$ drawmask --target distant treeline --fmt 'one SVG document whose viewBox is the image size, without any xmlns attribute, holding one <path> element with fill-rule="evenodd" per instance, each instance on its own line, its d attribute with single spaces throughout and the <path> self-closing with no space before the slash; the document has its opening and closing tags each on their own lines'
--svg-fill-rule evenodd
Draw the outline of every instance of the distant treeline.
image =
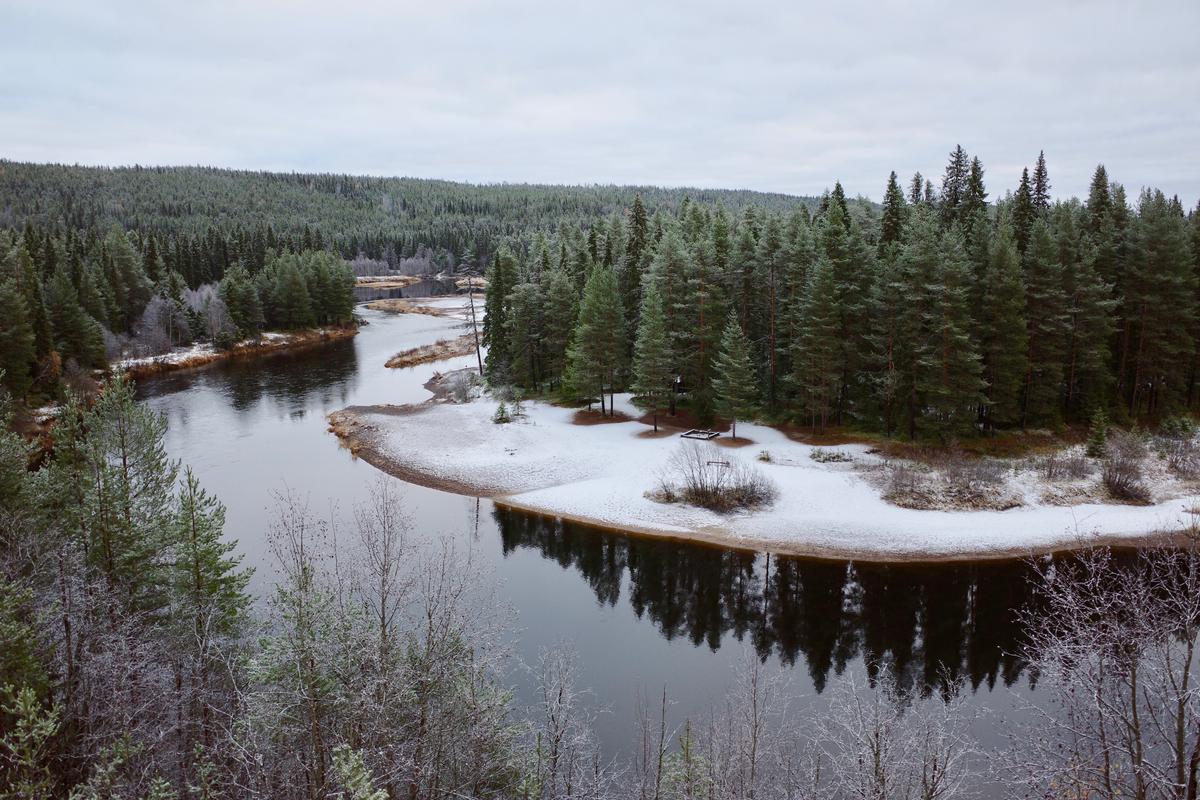
<svg viewBox="0 0 1200 800">
<path fill-rule="evenodd" d="M 1051 201 L 1049 174 L 1043 156 L 1000 201 L 989 202 L 982 163 L 958 147 L 952 153 L 939 190 L 918 173 L 904 190 L 893 172 L 887 182 L 882 206 L 847 201 L 839 184 L 811 211 L 805 204 L 786 210 L 747 206 L 738 214 L 721 205 L 684 202 L 676 213 L 653 214 L 636 198 L 626 215 L 499 252 L 491 264 L 486 325 L 490 379 L 538 391 L 557 388 L 572 398 L 596 398 L 627 387 L 656 409 L 683 398 L 700 417 L 791 419 L 818 428 L 833 424 L 941 438 L 973 430 L 1057 426 L 1104 410 L 1121 418 L 1155 418 L 1197 406 L 1200 326 L 1200 213 L 1155 190 L 1144 190 L 1132 206 L 1123 188 L 1097 167 L 1087 200 Z"/>
<path fill-rule="evenodd" d="M 646 186 L 556 186 L 513 184 L 476 185 L 423 179 L 240 171 L 196 167 L 106 168 L 18 163 L 0 160 L 0 227 L 22 227 L 26 222 L 62 230 L 108 229 L 114 224 L 159 238 L 164 257 L 179 251 L 176 268 L 193 284 L 220 278 L 225 268 L 239 260 L 258 261 L 267 249 L 330 249 L 349 259 L 361 254 L 393 264 L 428 247 L 450 262 L 468 251 L 485 260 L 504 240 L 530 238 L 536 231 L 551 233 L 563 227 L 583 227 L 628 207 L 638 195 L 651 211 L 677 209 L 685 196 L 705 204 L 721 204 L 737 212 L 748 206 L 784 212 L 807 200 L 787 195 L 725 190 L 669 189 Z"/>
</svg>

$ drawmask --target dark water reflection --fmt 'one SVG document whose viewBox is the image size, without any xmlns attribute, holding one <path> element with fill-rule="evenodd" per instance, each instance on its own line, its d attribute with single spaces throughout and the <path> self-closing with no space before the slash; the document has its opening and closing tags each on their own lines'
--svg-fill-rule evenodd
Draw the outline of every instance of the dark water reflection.
<svg viewBox="0 0 1200 800">
<path fill-rule="evenodd" d="M 932 565 L 895 565 L 799 559 L 614 534 L 551 518 L 496 507 L 495 513 L 505 554 L 527 547 L 581 575 L 602 605 L 616 606 L 626 585 L 629 605 L 638 618 L 645 618 L 668 640 L 681 638 L 716 653 L 728 636 L 750 644 L 763 660 L 776 656 L 783 666 L 803 665 L 818 693 L 825 688 L 831 673 L 842 674 L 851 663 L 862 662 L 873 676 L 882 664 L 893 671 L 901 685 L 925 692 L 961 680 L 973 689 L 1012 685 L 1022 673 L 1024 663 L 1016 656 L 1021 634 L 1017 612 L 1032 600 L 1029 565 L 1020 562 Z"/>
</svg>

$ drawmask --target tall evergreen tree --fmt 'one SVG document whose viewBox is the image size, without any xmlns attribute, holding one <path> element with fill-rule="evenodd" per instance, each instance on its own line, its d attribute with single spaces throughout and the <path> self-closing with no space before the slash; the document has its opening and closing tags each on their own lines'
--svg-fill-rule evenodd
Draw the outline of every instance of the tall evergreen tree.
<svg viewBox="0 0 1200 800">
<path fill-rule="evenodd" d="M 632 393 L 649 404 L 653 413 L 654 428 L 657 432 L 658 411 L 672 390 L 673 366 L 673 356 L 661 297 L 654 281 L 648 280 L 642 292 L 642 305 L 634 350 Z"/>
<path fill-rule="evenodd" d="M 903 229 L 905 213 L 905 199 L 897 181 L 897 174 L 893 170 L 890 174 L 884 195 L 878 247 L 881 258 L 889 247 L 897 246 L 900 242 Z"/>
<path fill-rule="evenodd" d="M 1018 250 L 1023 256 L 1027 248 L 1032 230 L 1036 210 L 1033 204 L 1032 190 L 1027 167 L 1022 172 L 1020 183 L 1012 202 L 1011 218 Z"/>
<path fill-rule="evenodd" d="M 947 227 L 959 221 L 963 203 L 966 194 L 970 169 L 970 164 L 966 151 L 958 144 L 951 154 L 943 177 L 940 209 L 942 225 Z"/>
<path fill-rule="evenodd" d="M 792 357 L 793 369 L 791 380 L 798 393 L 799 408 L 815 431 L 827 425 L 841 395 L 841 382 L 843 375 L 842 316 L 838 301 L 838 287 L 832 263 L 827 257 L 820 257 L 810 272 L 808 284 L 799 312 L 799 330 L 794 343 Z"/>
<path fill-rule="evenodd" d="M 1040 151 L 1035 167 L 1033 178 L 1031 198 L 1035 212 L 1041 214 L 1048 212 L 1050 208 L 1050 184 L 1044 155 L 1044 151 Z"/>
<path fill-rule="evenodd" d="M 1024 393 L 1022 424 L 1056 423 L 1063 386 L 1064 349 L 1068 330 L 1067 301 L 1064 292 L 1062 270 L 1058 260 L 1057 249 L 1046 221 L 1039 218 L 1034 225 L 1025 260 L 1025 275 L 1029 333 L 1029 366 Z"/>
<path fill-rule="evenodd" d="M 993 240 L 980 308 L 984 318 L 982 344 L 982 351 L 986 388 L 985 423 L 990 427 L 1020 424 L 1022 416 L 1021 396 L 1028 370 L 1028 333 L 1025 312 L 1025 295 L 1020 261 L 1010 225 L 1004 220 Z"/>
<path fill-rule="evenodd" d="M 615 275 L 610 269 L 598 268 L 593 271 L 586 284 L 577 323 L 567 355 L 567 382 L 577 396 L 584 397 L 599 395 L 602 413 L 606 413 L 604 392 L 614 393 L 624 362 L 624 319 Z"/>
<path fill-rule="evenodd" d="M 752 361 L 750 344 L 743 331 L 735 313 L 731 312 L 726 323 L 714 369 L 713 390 L 717 412 L 731 420 L 731 436 L 736 439 L 736 423 L 738 418 L 747 419 L 754 413 L 758 398 L 756 372 Z"/>
<path fill-rule="evenodd" d="M 508 351 L 506 336 L 507 325 L 506 310 L 507 298 L 517 281 L 517 266 L 516 259 L 508 248 L 504 247 L 496 252 L 486 273 L 487 287 L 483 325 L 483 342 L 488 348 L 485 369 L 490 379 L 504 379 L 510 364 L 511 355 Z"/>
<path fill-rule="evenodd" d="M 920 390 L 935 424 L 942 435 L 961 428 L 974 417 L 974 413 L 982 398 L 983 383 L 979 356 L 970 334 L 970 267 L 961 233 L 955 225 L 943 237 L 933 283 L 929 287 L 931 299 L 927 316 L 928 337 L 920 353 L 921 377 Z"/>
</svg>

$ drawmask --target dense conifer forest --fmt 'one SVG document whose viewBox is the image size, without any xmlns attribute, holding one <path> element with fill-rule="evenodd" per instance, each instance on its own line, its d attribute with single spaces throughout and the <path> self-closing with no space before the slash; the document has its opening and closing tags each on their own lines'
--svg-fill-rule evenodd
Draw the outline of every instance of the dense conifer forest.
<svg viewBox="0 0 1200 800">
<path fill-rule="evenodd" d="M 651 213 L 637 198 L 625 213 L 561 235 L 502 246 L 490 264 L 486 325 L 489 378 L 533 391 L 594 400 L 630 387 L 656 409 L 684 398 L 702 420 L 756 416 L 823 429 L 831 425 L 943 440 L 975 430 L 1050 428 L 1088 419 L 1100 409 L 1120 420 L 1155 419 L 1196 406 L 1200 214 L 1150 188 L 1132 198 L 1098 166 L 1087 198 L 1052 201 L 1049 172 L 1042 154 L 1017 185 L 990 202 L 983 164 L 958 146 L 951 154 L 938 188 L 918 173 L 903 187 L 894 172 L 886 180 L 881 205 L 847 201 L 839 184 L 815 205 L 776 211 L 748 205 L 740 213 L 685 197 L 674 212 Z"/>
</svg>

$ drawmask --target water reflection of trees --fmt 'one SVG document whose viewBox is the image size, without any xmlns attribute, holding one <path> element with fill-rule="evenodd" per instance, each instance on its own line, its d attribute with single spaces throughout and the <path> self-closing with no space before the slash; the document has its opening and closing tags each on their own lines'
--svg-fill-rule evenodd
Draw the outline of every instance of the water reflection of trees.
<svg viewBox="0 0 1200 800">
<path fill-rule="evenodd" d="M 139 387 L 139 397 L 144 399 L 189 390 L 192 386 L 209 384 L 218 386 L 234 410 L 241 412 L 257 407 L 263 401 L 269 401 L 279 413 L 293 415 L 306 413 L 312 406 L 325 407 L 347 401 L 359 379 L 355 343 L 348 339 L 290 352 L 274 354 L 261 358 L 239 359 L 200 370 L 169 373 L 142 381 Z"/>
<path fill-rule="evenodd" d="M 650 618 L 666 638 L 686 637 L 695 644 L 717 649 L 727 634 L 752 643 L 762 658 L 775 653 L 785 664 L 804 663 L 818 691 L 824 688 L 831 671 L 840 674 L 852 660 L 862 657 L 873 670 L 885 664 L 903 685 L 929 690 L 960 679 L 974 688 L 1014 683 L 1024 666 L 1014 655 L 1021 639 L 1017 611 L 1031 599 L 1028 565 L 1013 562 L 934 565 L 889 565 L 797 559 L 614 534 L 563 521 L 497 508 L 495 512 L 506 554 L 520 547 L 534 548 L 566 568 L 576 568 L 603 604 L 616 605 L 628 579 L 628 602 L 638 616 Z"/>
</svg>

